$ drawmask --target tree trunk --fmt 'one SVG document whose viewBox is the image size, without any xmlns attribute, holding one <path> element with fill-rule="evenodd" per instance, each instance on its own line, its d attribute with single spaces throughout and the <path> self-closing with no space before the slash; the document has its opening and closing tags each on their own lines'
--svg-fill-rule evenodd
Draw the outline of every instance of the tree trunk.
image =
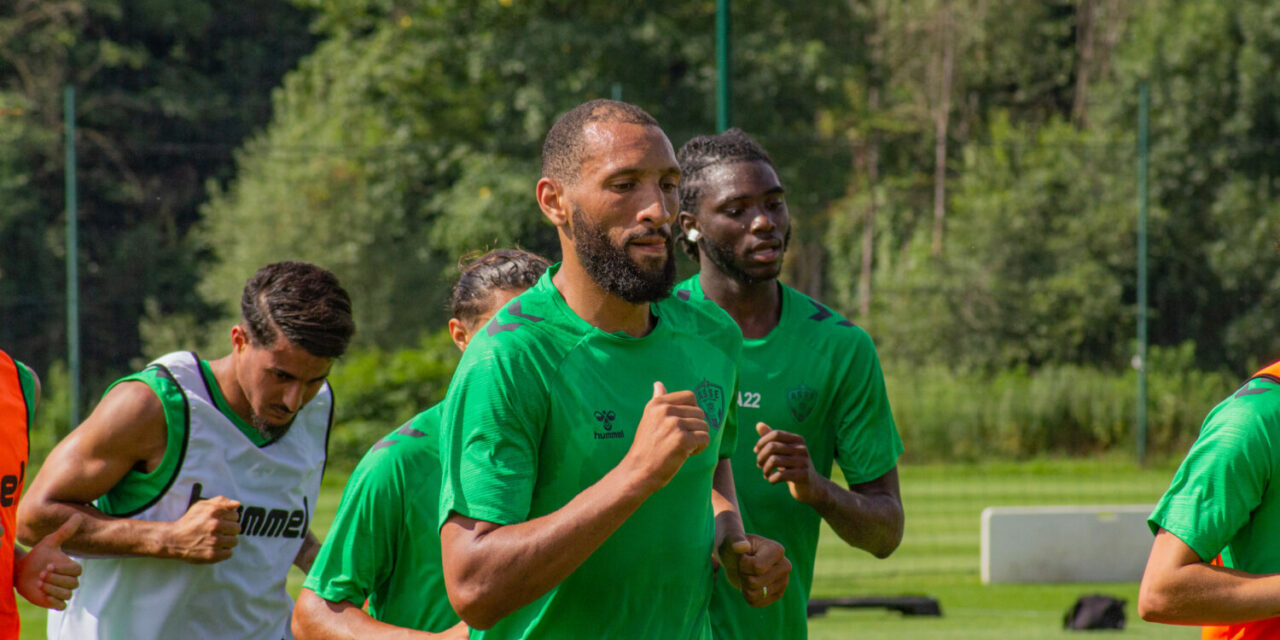
<svg viewBox="0 0 1280 640">
<path fill-rule="evenodd" d="M 874 236 L 875 223 L 877 211 L 878 161 L 878 134 L 868 126 L 868 142 L 859 150 L 863 155 L 862 162 L 866 168 L 868 202 L 865 215 L 862 238 L 861 268 L 858 291 L 860 320 L 865 324 L 869 322 L 872 291 Z M 869 89 L 868 100 L 868 112 L 873 115 L 879 108 L 879 87 L 873 86 Z"/>
<path fill-rule="evenodd" d="M 945 214 L 945 192 L 947 145 L 953 65 L 953 50 L 951 0 L 942 0 L 938 31 L 938 36 L 941 40 L 940 55 L 938 59 L 938 94 L 934 113 L 935 127 L 934 217 L 932 240 L 932 254 L 936 256 L 941 254 L 943 247 L 943 234 Z"/>
<path fill-rule="evenodd" d="M 1087 97 L 1091 71 L 1094 67 L 1095 47 L 1095 11 L 1094 0 L 1079 0 L 1076 16 L 1076 35 L 1078 58 L 1072 114 L 1072 121 L 1079 130 L 1087 127 Z"/>
</svg>

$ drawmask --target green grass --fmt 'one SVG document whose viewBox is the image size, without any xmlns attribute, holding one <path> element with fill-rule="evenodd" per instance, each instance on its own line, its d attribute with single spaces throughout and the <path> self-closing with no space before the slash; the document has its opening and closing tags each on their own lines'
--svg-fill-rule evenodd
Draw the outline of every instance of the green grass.
<svg viewBox="0 0 1280 640">
<path fill-rule="evenodd" d="M 907 530 L 901 547 L 885 561 L 846 546 L 825 526 L 819 546 L 813 594 L 817 597 L 924 594 L 940 600 L 943 617 L 907 617 L 881 610 L 831 610 L 827 615 L 810 620 L 810 637 L 815 640 L 927 638 L 984 639 L 1016 637 L 1022 639 L 1077 637 L 1061 630 L 1062 615 L 1080 594 L 1103 593 L 1127 600 L 1128 627 L 1117 635 L 1135 638 L 1195 638 L 1199 629 L 1149 624 L 1136 618 L 1137 583 L 1034 585 L 982 585 L 979 576 L 980 512 L 987 506 L 1118 504 L 1153 504 L 1167 487 L 1174 469 L 1166 463 L 1143 470 L 1121 457 L 1081 460 L 1039 460 L 1019 463 L 907 465 L 900 469 Z M 332 472 L 326 480 L 312 524 L 321 536 L 332 521 L 345 477 Z M 44 615 L 19 597 L 24 640 L 44 638 Z M 295 568 L 289 575 L 289 590 L 296 595 L 304 576 Z M 1087 554 L 1089 549 L 1062 549 L 1063 553 Z"/>
</svg>

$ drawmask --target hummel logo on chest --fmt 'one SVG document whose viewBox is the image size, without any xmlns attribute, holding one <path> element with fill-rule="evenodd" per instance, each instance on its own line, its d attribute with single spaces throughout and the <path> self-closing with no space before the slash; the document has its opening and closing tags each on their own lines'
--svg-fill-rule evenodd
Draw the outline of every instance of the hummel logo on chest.
<svg viewBox="0 0 1280 640">
<path fill-rule="evenodd" d="M 616 413 L 611 410 L 600 410 L 594 412 L 595 420 L 603 427 L 604 433 L 598 430 L 594 431 L 594 439 L 599 440 L 625 438 L 625 433 L 623 430 L 613 431 L 613 422 L 616 418 Z"/>
</svg>

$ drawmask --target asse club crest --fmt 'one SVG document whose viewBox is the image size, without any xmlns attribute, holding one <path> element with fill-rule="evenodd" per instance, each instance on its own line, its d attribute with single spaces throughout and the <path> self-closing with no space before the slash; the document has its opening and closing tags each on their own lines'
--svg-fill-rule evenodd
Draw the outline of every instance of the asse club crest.
<svg viewBox="0 0 1280 640">
<path fill-rule="evenodd" d="M 704 411 L 709 426 L 713 429 L 720 427 L 725 417 L 725 395 L 721 386 L 705 379 L 693 388 L 699 407 Z"/>
<path fill-rule="evenodd" d="M 802 383 L 801 384 L 788 390 L 787 395 L 787 400 L 790 411 L 797 422 L 803 422 L 810 414 L 816 405 L 817 399 L 817 392 L 813 389 Z"/>
</svg>

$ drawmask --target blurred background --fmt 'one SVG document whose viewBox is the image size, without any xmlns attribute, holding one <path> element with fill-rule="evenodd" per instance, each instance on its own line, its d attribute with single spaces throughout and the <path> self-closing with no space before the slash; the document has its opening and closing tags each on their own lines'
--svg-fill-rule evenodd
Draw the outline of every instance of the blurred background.
<svg viewBox="0 0 1280 640">
<path fill-rule="evenodd" d="M 905 449 L 904 478 L 946 478 L 995 464 L 1023 488 L 1045 463 L 1091 479 L 1111 467 L 1155 474 L 1134 501 L 1155 502 L 1207 411 L 1259 366 L 1280 358 L 1280 206 L 1280 4 L 1267 0 L 814 0 L 800 3 L 732 2 L 727 123 L 752 133 L 772 153 L 784 181 L 795 232 L 783 279 L 864 326 L 877 342 Z M 334 469 L 349 469 L 375 438 L 442 397 L 457 355 L 444 333 L 445 304 L 461 253 L 515 245 L 558 259 L 556 236 L 533 202 L 541 139 L 558 114 L 587 99 L 613 96 L 655 114 L 675 145 L 718 128 L 716 0 L 632 3 L 560 0 L 6 0 L 0 3 L 0 346 L 38 370 L 47 384 L 31 455 L 36 462 L 72 425 L 73 394 L 84 416 L 110 381 L 175 348 L 198 349 L 206 359 L 226 354 L 243 282 L 259 265 L 283 259 L 307 259 L 334 270 L 355 298 L 357 344 L 332 373 L 340 407 L 332 447 Z M 68 167 L 75 165 L 80 362 L 68 355 Z M 1149 202 L 1147 304 L 1139 304 L 1139 212 Z M 1148 315 L 1147 394 L 1138 402 L 1139 310 Z M 1149 94 L 1149 146 L 1139 145 L 1143 85 Z M 1026 492 L 974 504 L 1044 501 Z M 1062 502 L 1093 496 L 1063 489 Z M 681 255 L 682 277 L 696 267 Z"/>
</svg>

